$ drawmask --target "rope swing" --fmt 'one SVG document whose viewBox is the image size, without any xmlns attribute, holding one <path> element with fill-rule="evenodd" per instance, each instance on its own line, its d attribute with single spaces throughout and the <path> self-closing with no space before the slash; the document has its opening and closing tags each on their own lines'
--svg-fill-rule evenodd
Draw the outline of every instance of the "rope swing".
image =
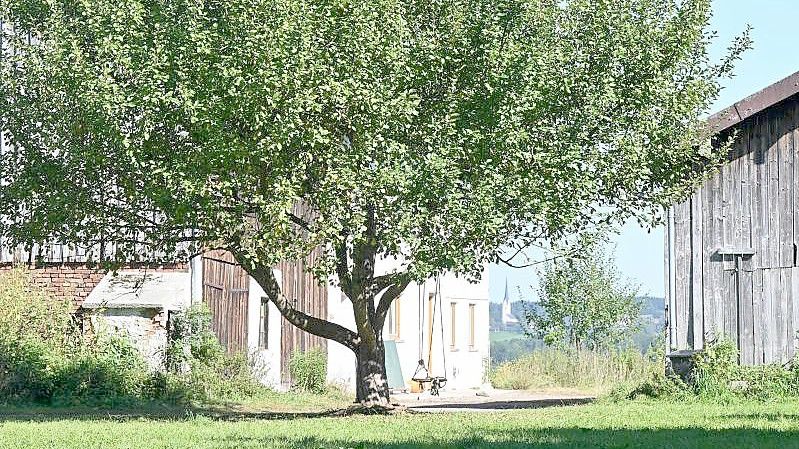
<svg viewBox="0 0 799 449">
<path fill-rule="evenodd" d="M 444 346 L 444 337 L 442 304 L 440 282 L 440 277 L 437 276 L 435 282 L 435 292 L 433 296 L 432 305 L 429 318 L 430 322 L 430 330 L 428 336 L 428 359 L 426 365 L 424 359 L 424 350 L 423 345 L 425 335 L 424 328 L 425 317 L 424 308 L 424 301 L 422 293 L 422 286 L 419 285 L 418 299 L 419 331 L 419 339 L 418 364 L 411 381 L 417 382 L 423 386 L 429 383 L 431 395 L 438 396 L 440 388 L 446 386 L 447 380 L 446 376 L 447 370 L 446 352 Z M 436 309 L 438 314 L 441 338 L 442 362 L 444 376 L 431 376 L 432 358 L 433 335 L 436 319 Z"/>
</svg>

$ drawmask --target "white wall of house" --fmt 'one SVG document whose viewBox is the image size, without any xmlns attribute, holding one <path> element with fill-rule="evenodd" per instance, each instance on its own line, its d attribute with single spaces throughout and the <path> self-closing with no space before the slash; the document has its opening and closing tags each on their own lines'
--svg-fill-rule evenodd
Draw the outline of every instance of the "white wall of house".
<svg viewBox="0 0 799 449">
<path fill-rule="evenodd" d="M 421 284 L 412 283 L 397 300 L 384 329 L 384 339 L 395 341 L 405 384 L 409 390 L 421 355 L 427 366 L 432 352 L 431 375 L 448 377 L 447 388 L 454 389 L 476 388 L 483 384 L 486 362 L 489 358 L 489 329 L 488 272 L 486 268 L 479 283 L 471 283 L 452 274 L 442 276 L 437 288 L 436 279 L 430 279 Z M 328 380 L 353 389 L 355 380 L 355 358 L 352 352 L 342 345 L 332 342 L 328 346 Z M 337 287 L 331 286 L 329 290 L 328 309 L 328 319 L 354 330 L 354 321 L 350 304 Z M 436 303 L 432 332 L 432 351 L 430 338 L 430 295 Z M 420 307 L 422 319 L 420 323 Z"/>
<path fill-rule="evenodd" d="M 256 376 L 263 384 L 276 388 L 281 388 L 281 362 L 280 358 L 281 330 L 281 316 L 274 303 L 268 302 L 268 312 L 266 317 L 267 325 L 267 343 L 265 349 L 261 341 L 261 306 L 262 300 L 267 295 L 256 281 L 250 276 L 248 307 L 247 338 L 248 354 Z M 280 283 L 280 271 L 276 272 Z"/>
</svg>

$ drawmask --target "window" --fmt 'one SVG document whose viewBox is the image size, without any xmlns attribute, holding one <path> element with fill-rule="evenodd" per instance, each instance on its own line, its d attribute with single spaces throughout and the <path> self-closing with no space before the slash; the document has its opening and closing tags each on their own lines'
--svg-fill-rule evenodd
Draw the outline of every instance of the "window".
<svg viewBox="0 0 799 449">
<path fill-rule="evenodd" d="M 268 340 L 268 324 L 269 306 L 269 302 L 268 298 L 261 298 L 260 312 L 259 321 L 259 349 L 269 349 Z"/>
<path fill-rule="evenodd" d="M 475 350 L 475 342 L 476 338 L 475 331 L 475 322 L 476 318 L 475 311 L 476 307 L 475 304 L 469 304 L 469 350 Z"/>
<path fill-rule="evenodd" d="M 454 351 L 456 344 L 456 303 L 451 301 L 450 306 L 450 349 Z"/>
<path fill-rule="evenodd" d="M 400 340 L 400 317 L 401 319 L 400 310 L 400 298 L 396 298 L 389 309 L 387 319 L 387 325 L 390 338 L 396 340 Z"/>
</svg>

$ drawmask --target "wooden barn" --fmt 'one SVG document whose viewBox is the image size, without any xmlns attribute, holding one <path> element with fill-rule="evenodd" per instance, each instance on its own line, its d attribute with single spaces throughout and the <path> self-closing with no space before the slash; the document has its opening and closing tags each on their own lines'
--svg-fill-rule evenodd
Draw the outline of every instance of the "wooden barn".
<svg viewBox="0 0 799 449">
<path fill-rule="evenodd" d="M 724 336 L 738 344 L 741 364 L 787 363 L 796 353 L 799 325 L 799 176 L 799 72 L 711 116 L 708 120 L 720 142 L 730 137 L 734 139 L 725 164 L 684 202 L 673 205 L 669 211 L 665 242 L 665 266 L 668 342 L 670 351 L 698 350 L 714 339 Z"/>
</svg>

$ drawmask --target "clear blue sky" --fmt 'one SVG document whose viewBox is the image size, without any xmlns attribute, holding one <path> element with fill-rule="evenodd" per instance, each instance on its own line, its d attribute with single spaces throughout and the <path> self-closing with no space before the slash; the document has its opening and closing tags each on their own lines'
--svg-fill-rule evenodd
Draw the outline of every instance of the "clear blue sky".
<svg viewBox="0 0 799 449">
<path fill-rule="evenodd" d="M 715 56 L 721 55 L 733 37 L 740 34 L 749 23 L 753 28 L 752 34 L 754 45 L 737 64 L 735 78 L 724 83 L 725 87 L 711 113 L 715 112 L 799 70 L 799 60 L 795 59 L 799 46 L 799 33 L 795 22 L 799 16 L 799 0 L 713 0 L 714 13 L 711 28 L 719 33 L 712 51 Z M 664 295 L 663 268 L 663 231 L 660 227 L 649 232 L 632 223 L 628 223 L 614 239 L 619 270 L 627 277 L 640 284 L 642 293 L 657 296 Z M 504 266 L 490 266 L 490 296 L 493 301 L 501 301 L 507 277 L 513 300 L 517 299 L 519 287 L 527 299 L 533 299 L 534 293 L 530 287 L 537 284 L 534 269 L 514 269 Z"/>
</svg>

